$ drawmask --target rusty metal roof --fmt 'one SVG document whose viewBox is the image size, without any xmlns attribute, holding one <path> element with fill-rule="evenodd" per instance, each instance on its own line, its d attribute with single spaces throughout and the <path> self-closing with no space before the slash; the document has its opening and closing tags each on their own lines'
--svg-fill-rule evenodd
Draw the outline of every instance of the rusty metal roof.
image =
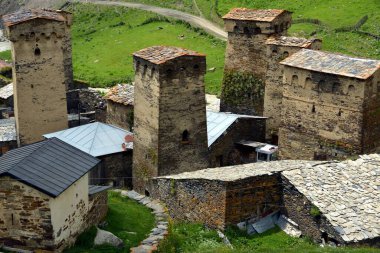
<svg viewBox="0 0 380 253">
<path fill-rule="evenodd" d="M 32 9 L 30 10 L 23 10 L 3 16 L 2 19 L 5 26 L 9 27 L 20 23 L 39 18 L 42 19 L 46 19 L 59 21 L 63 22 L 67 20 L 66 19 L 65 16 L 61 14 L 62 12 L 60 11 L 44 9 Z"/>
<path fill-rule="evenodd" d="M 316 41 L 321 41 L 318 39 L 310 39 L 294 37 L 280 36 L 273 36 L 269 38 L 268 38 L 266 42 L 266 44 L 270 45 L 274 45 L 291 47 L 308 48 Z"/>
<path fill-rule="evenodd" d="M 222 19 L 241 20 L 255 21 L 266 22 L 270 22 L 282 14 L 287 12 L 289 12 L 285 10 L 273 9 L 257 9 L 237 8 L 233 8 L 229 13 L 222 17 L 224 18 Z"/>
<path fill-rule="evenodd" d="M 176 47 L 164 46 L 155 46 L 147 48 L 146 48 L 134 53 L 133 56 L 141 58 L 150 62 L 157 65 L 162 64 L 170 60 L 183 56 L 192 56 L 205 57 L 205 55 L 197 52 L 186 49 Z"/>
<path fill-rule="evenodd" d="M 125 105 L 134 105 L 134 86 L 130 84 L 117 84 L 116 86 L 112 87 L 109 91 L 104 97 L 105 99 L 110 100 L 116 103 L 119 103 Z"/>
<path fill-rule="evenodd" d="M 348 56 L 336 54 L 320 51 L 311 50 L 307 49 L 303 49 L 298 52 L 292 55 L 281 62 L 281 64 L 288 66 L 319 72 L 361 79 L 366 79 L 373 75 L 380 67 L 380 61 L 376 60 L 367 59 L 355 58 Z"/>
</svg>

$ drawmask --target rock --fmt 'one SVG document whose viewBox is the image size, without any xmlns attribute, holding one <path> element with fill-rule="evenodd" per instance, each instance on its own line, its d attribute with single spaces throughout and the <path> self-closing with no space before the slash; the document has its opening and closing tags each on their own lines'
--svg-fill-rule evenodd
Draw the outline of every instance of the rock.
<svg viewBox="0 0 380 253">
<path fill-rule="evenodd" d="M 215 72 L 216 68 L 214 66 L 213 68 L 209 68 L 208 71 L 209 72 Z"/>
<path fill-rule="evenodd" d="M 115 247 L 120 248 L 124 247 L 124 242 L 119 238 L 110 232 L 108 231 L 102 230 L 98 228 L 97 229 L 97 234 L 94 240 L 94 245 L 110 245 Z"/>
</svg>

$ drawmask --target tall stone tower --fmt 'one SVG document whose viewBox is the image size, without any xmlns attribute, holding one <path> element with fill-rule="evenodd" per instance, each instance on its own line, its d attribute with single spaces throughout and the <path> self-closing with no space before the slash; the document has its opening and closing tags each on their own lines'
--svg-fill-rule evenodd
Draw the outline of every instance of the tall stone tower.
<svg viewBox="0 0 380 253">
<path fill-rule="evenodd" d="M 160 176 L 208 168 L 206 112 L 204 77 L 206 70 L 206 56 L 189 50 L 172 47 L 155 46 L 134 53 L 135 76 L 134 139 L 133 166 L 133 181 L 134 189 L 143 193 L 149 193 L 149 178 L 156 176 Z"/>
<path fill-rule="evenodd" d="M 291 24 L 291 12 L 283 10 L 258 10 L 252 9 L 238 8 L 232 10 L 223 17 L 225 24 L 225 29 L 228 33 L 228 41 L 226 55 L 224 75 L 221 98 L 221 111 L 228 111 L 238 113 L 263 116 L 264 98 L 264 81 L 267 70 L 267 48 L 265 43 L 268 38 L 273 35 L 284 35 Z"/>
<path fill-rule="evenodd" d="M 39 141 L 43 139 L 42 135 L 46 133 L 58 131 L 67 128 L 66 87 L 70 81 L 71 61 L 71 50 L 69 30 L 72 21 L 70 13 L 48 10 L 27 10 L 7 15 L 3 17 L 3 21 L 8 39 L 12 42 L 14 97 L 16 124 L 19 145 L 23 145 Z"/>
</svg>

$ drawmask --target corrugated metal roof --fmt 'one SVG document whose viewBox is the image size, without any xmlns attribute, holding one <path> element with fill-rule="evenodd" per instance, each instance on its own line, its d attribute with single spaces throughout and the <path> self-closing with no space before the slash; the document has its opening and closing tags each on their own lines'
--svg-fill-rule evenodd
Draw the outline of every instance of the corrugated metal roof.
<svg viewBox="0 0 380 253">
<path fill-rule="evenodd" d="M 208 147 L 209 147 L 234 123 L 237 119 L 242 118 L 252 118 L 265 119 L 265 117 L 252 116 L 235 114 L 223 112 L 215 112 L 207 110 L 207 125 L 208 143 Z"/>
<path fill-rule="evenodd" d="M 146 48 L 132 54 L 136 57 L 138 57 L 158 65 L 166 62 L 173 59 L 183 56 L 192 56 L 205 57 L 205 55 L 194 51 L 177 47 L 165 46 L 151 46 L 153 47 Z"/>
<path fill-rule="evenodd" d="M 15 119 L 13 118 L 9 118 L 11 119 L 0 119 L 0 142 L 3 142 L 14 141 L 17 139 L 16 132 Z"/>
<path fill-rule="evenodd" d="M 89 195 L 91 195 L 107 190 L 111 188 L 112 188 L 112 186 L 108 186 L 94 185 L 89 185 Z"/>
<path fill-rule="evenodd" d="M 116 153 L 123 152 L 124 150 L 122 146 L 127 135 L 132 135 L 132 133 L 126 130 L 119 128 L 115 126 L 98 122 L 88 124 L 64 130 L 57 132 L 44 135 L 45 138 L 49 138 L 56 137 L 65 142 L 91 155 L 96 157 Z M 127 143 L 127 149 L 133 149 L 133 143 Z"/>
<path fill-rule="evenodd" d="M 44 9 L 32 9 L 30 10 L 23 10 L 3 16 L 2 19 L 5 26 L 12 26 L 20 23 L 39 18 L 52 20 L 64 22 L 66 19 L 64 15 L 62 15 L 62 12 L 58 10 L 59 11 Z"/>
<path fill-rule="evenodd" d="M 367 59 L 355 58 L 349 56 L 341 55 L 319 51 L 306 49 L 301 50 L 282 61 L 281 64 L 288 66 L 319 72 L 343 76 L 352 77 L 360 79 L 366 79 L 373 75 L 380 67 L 380 61 L 376 60 Z"/>
<path fill-rule="evenodd" d="M 11 83 L 1 88 L 0 89 L 0 99 L 7 99 L 12 96 L 13 96 L 13 83 Z"/>
<path fill-rule="evenodd" d="M 285 10 L 273 9 L 256 9 L 238 8 L 234 8 L 228 13 L 224 16 L 222 17 L 223 19 L 240 20 L 255 21 L 266 22 L 270 22 L 272 21 L 279 16 L 284 13 L 289 13 L 289 12 Z"/>
<path fill-rule="evenodd" d="M 74 183 L 82 177 L 98 164 L 100 160 L 89 155 L 56 138 L 47 140 L 9 151 L 0 158 L 0 175 L 8 175 L 33 187 L 40 191 L 45 193 L 53 197 L 57 197 Z"/>
</svg>

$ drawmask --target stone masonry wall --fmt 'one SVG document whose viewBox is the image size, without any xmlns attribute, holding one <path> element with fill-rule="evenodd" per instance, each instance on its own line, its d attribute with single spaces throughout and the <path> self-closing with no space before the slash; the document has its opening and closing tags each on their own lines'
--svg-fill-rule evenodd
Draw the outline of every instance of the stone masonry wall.
<svg viewBox="0 0 380 253">
<path fill-rule="evenodd" d="M 236 147 L 235 143 L 242 140 L 247 140 L 263 142 L 265 141 L 265 119 L 258 119 L 243 118 L 239 119 L 226 131 L 227 133 L 218 140 L 211 145 L 209 159 L 210 159 L 209 166 L 210 168 L 224 166 L 234 165 L 241 164 L 245 163 L 244 157 L 242 157 L 239 151 Z M 222 159 L 222 165 L 221 162 L 221 157 Z"/>
<path fill-rule="evenodd" d="M 132 187 L 132 150 L 124 152 L 115 154 L 107 155 L 109 156 L 99 157 L 102 161 L 102 168 L 105 172 L 103 173 L 105 180 L 103 180 L 103 184 L 108 184 L 112 182 L 113 185 L 119 187 Z"/>
<path fill-rule="evenodd" d="M 364 92 L 365 82 L 351 78 L 340 77 L 333 75 L 323 74 L 316 72 L 292 68 L 285 66 L 284 77 L 284 89 L 282 105 L 281 123 L 279 133 L 279 156 L 283 159 L 304 159 L 309 160 L 342 159 L 352 155 L 362 153 L 363 108 Z"/>
<path fill-rule="evenodd" d="M 66 23 L 56 21 L 40 19 L 34 19 L 7 28 L 8 37 L 12 43 L 13 63 L 14 102 L 17 131 L 20 145 L 32 143 L 43 139 L 42 134 L 59 131 L 67 128 L 66 90 L 67 76 L 64 69 L 69 65 L 64 61 L 68 59 L 67 54 L 67 37 L 68 27 Z"/>
<path fill-rule="evenodd" d="M 49 206 L 50 197 L 36 190 L 9 177 L 2 177 L 0 181 L 0 243 L 11 247 L 27 249 L 39 249 L 37 248 L 52 250 L 54 249 L 53 229 L 51 221 L 51 214 Z"/>
<path fill-rule="evenodd" d="M 225 226 L 226 198 L 226 184 L 223 182 L 204 180 L 181 180 L 159 179 L 154 179 L 153 182 L 155 186 L 151 194 L 153 198 L 160 199 L 167 207 L 172 218 L 179 221 L 187 221 L 203 223 L 215 228 L 222 228 Z"/>
<path fill-rule="evenodd" d="M 120 103 L 116 103 L 111 100 L 107 100 L 107 113 L 106 122 L 109 124 L 114 125 L 132 132 L 133 128 L 133 105 L 125 105 Z"/>
<path fill-rule="evenodd" d="M 87 227 L 92 227 L 90 226 L 96 225 L 102 222 L 105 218 L 107 214 L 108 210 L 108 193 L 107 191 L 103 191 L 98 193 L 90 195 L 89 198 L 89 206 L 87 218 Z"/>
</svg>

